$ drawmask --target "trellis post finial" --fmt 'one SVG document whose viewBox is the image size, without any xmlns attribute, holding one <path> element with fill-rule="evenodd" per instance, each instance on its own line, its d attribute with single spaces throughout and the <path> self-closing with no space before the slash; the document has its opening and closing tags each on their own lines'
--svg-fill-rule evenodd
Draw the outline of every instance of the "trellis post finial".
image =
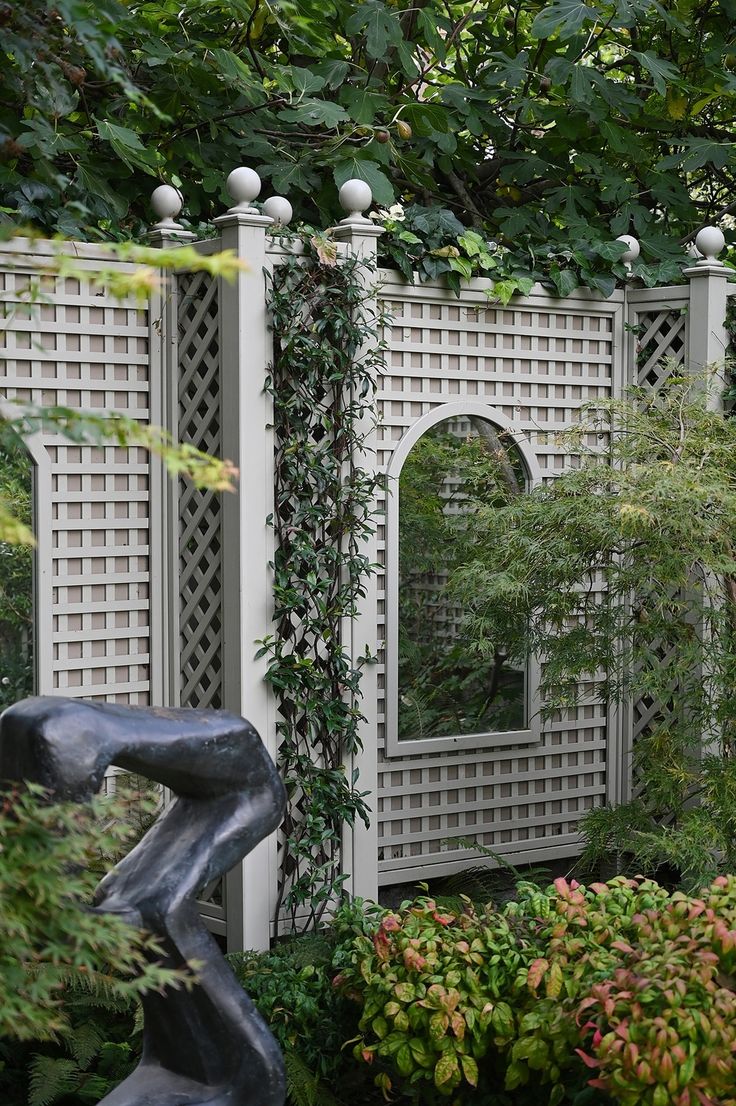
<svg viewBox="0 0 736 1106">
<path fill-rule="evenodd" d="M 632 264 L 640 256 L 640 245 L 638 240 L 631 235 L 625 234 L 617 237 L 616 241 L 623 243 L 627 246 L 626 251 L 621 255 L 621 259 L 624 263 L 628 272 L 630 273 Z"/>
<path fill-rule="evenodd" d="M 348 215 L 341 220 L 341 225 L 347 225 L 357 223 L 367 224 L 371 222 L 363 213 L 370 205 L 373 198 L 371 189 L 367 182 L 357 178 L 351 178 L 343 183 L 339 190 L 339 203 Z"/>
<path fill-rule="evenodd" d="M 700 229 L 695 238 L 695 246 L 700 258 L 697 264 L 722 266 L 724 262 L 718 261 L 718 256 L 725 247 L 725 236 L 719 228 L 714 226 L 707 226 Z"/>
<path fill-rule="evenodd" d="M 264 214 L 272 219 L 275 226 L 282 227 L 289 224 L 293 216 L 293 209 L 291 203 L 284 197 L 279 195 L 275 195 L 270 197 L 263 203 L 262 208 Z"/>
<path fill-rule="evenodd" d="M 260 214 L 257 209 L 252 206 L 252 202 L 257 198 L 261 190 L 261 180 L 259 175 L 251 168 L 244 166 L 239 166 L 231 171 L 227 178 L 226 188 L 230 196 L 235 202 L 233 206 L 228 209 L 228 214 L 240 213 L 251 215 L 256 215 Z"/>
<path fill-rule="evenodd" d="M 153 244 L 163 246 L 176 241 L 192 240 L 197 236 L 179 224 L 176 220 L 183 206 L 183 198 L 179 189 L 171 185 L 163 184 L 155 188 L 151 196 L 151 207 L 158 219 L 146 236 Z"/>
</svg>

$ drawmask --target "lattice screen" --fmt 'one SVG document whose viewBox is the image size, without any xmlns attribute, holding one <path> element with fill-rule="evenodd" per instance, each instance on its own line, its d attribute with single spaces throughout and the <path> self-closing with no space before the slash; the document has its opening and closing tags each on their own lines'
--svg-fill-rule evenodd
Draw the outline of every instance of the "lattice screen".
<svg viewBox="0 0 736 1106">
<path fill-rule="evenodd" d="M 397 442 L 416 419 L 441 404 L 466 399 L 488 403 L 490 420 L 499 411 L 528 435 L 545 478 L 560 472 L 566 461 L 561 449 L 543 436 L 569 425 L 584 402 L 621 390 L 622 301 L 568 300 L 560 305 L 541 293 L 508 308 L 488 307 L 484 295 L 466 291 L 458 301 L 443 289 L 391 283 L 391 274 L 385 273 L 384 304 L 393 321 L 388 336 L 387 370 L 380 384 L 379 464 L 385 471 Z M 539 745 L 477 749 L 412 756 L 408 745 L 406 755 L 388 759 L 385 749 L 385 700 L 379 700 L 379 880 L 385 884 L 449 869 L 476 856 L 461 846 L 461 839 L 471 838 L 518 861 L 575 851 L 577 822 L 583 813 L 602 801 L 606 791 L 606 708 L 592 701 L 546 724 Z M 379 579 L 379 612 L 385 612 L 385 576 Z M 379 653 L 379 688 L 385 688 L 384 657 Z M 385 558 L 386 533 L 379 529 L 380 557 Z M 385 623 L 378 626 L 379 643 L 385 638 Z"/>
<path fill-rule="evenodd" d="M 190 482 L 181 482 L 179 489 L 179 552 L 180 702 L 182 706 L 201 708 L 220 708 L 222 704 L 223 597 L 222 592 L 222 501 L 218 494 L 196 489 Z M 179 439 L 215 456 L 221 456 L 221 437 L 219 296 L 217 280 L 203 273 L 183 274 L 178 278 L 179 372 Z M 202 890 L 199 900 L 200 911 L 211 931 L 222 936 L 226 934 L 226 878 L 219 878 Z"/>
<path fill-rule="evenodd" d="M 629 293 L 627 308 L 627 326 L 630 335 L 629 360 L 632 371 L 632 381 L 645 389 L 657 391 L 686 360 L 688 345 L 688 321 L 689 287 L 683 286 L 665 289 L 633 291 Z"/>
<path fill-rule="evenodd" d="M 221 498 L 215 493 L 197 490 L 191 483 L 181 483 L 179 502 L 180 532 L 180 579 L 181 705 L 201 708 L 222 706 L 222 571 Z M 205 273 L 184 274 L 179 279 L 179 439 L 215 456 L 221 455 L 220 381 L 219 376 L 219 317 L 217 281 Z"/>
<path fill-rule="evenodd" d="M 685 362 L 688 349 L 688 327 L 689 287 L 683 286 L 664 289 L 630 291 L 627 306 L 627 328 L 631 337 L 629 343 L 629 361 L 632 379 L 640 386 L 655 394 Z M 649 735 L 662 718 L 662 704 L 650 695 L 634 701 L 631 707 L 631 740 L 633 748 L 641 737 Z M 657 663 L 666 667 L 674 655 L 663 646 Z M 638 793 L 640 789 L 636 780 L 631 780 L 634 794 Z"/>
<path fill-rule="evenodd" d="M 41 546 L 49 550 L 49 608 L 44 604 L 42 630 L 51 637 L 51 654 L 40 692 L 141 704 L 149 702 L 150 594 L 149 541 L 149 468 L 146 454 L 140 449 L 77 447 L 52 434 L 43 439 L 48 460 L 50 501 L 39 502 L 37 524 Z M 0 286 L 3 309 L 0 384 L 3 394 L 45 405 L 57 404 L 101 412 L 110 409 L 144 421 L 149 419 L 149 346 L 148 311 L 135 301 L 115 301 L 104 288 L 84 278 L 43 278 L 41 300 L 31 310 L 24 304 L 30 277 L 19 252 L 11 251 L 3 257 Z M 94 247 L 77 246 L 74 255 L 89 274 L 99 263 Z M 49 641 L 41 640 L 38 649 L 48 649 Z"/>
</svg>

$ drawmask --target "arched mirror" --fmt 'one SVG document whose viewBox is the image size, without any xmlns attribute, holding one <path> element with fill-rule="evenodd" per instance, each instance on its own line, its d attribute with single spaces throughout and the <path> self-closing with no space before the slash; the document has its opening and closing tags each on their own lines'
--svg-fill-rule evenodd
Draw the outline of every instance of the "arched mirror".
<svg viewBox="0 0 736 1106">
<path fill-rule="evenodd" d="M 34 575 L 35 553 L 31 547 L 0 541 L 0 710 L 23 698 L 36 693 L 35 632 Z M 33 522 L 34 463 L 22 439 L 6 427 L 0 431 L 0 498 L 18 519 L 32 529 Z"/>
<path fill-rule="evenodd" d="M 474 558 L 473 516 L 482 508 L 500 506 L 528 490 L 534 475 L 516 436 L 502 417 L 496 421 L 488 408 L 457 409 L 459 405 L 445 405 L 420 431 L 407 436 L 391 475 L 389 516 L 387 682 L 388 755 L 451 747 L 535 741 L 531 720 L 532 666 L 512 655 L 500 641 L 491 655 L 482 658 L 468 650 L 462 627 L 463 611 L 450 586 L 455 571 Z"/>
</svg>

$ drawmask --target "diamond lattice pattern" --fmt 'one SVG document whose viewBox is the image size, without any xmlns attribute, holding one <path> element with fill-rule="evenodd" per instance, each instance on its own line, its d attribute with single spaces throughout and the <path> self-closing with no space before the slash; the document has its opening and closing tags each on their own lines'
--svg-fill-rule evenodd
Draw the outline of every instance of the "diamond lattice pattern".
<svg viewBox="0 0 736 1106">
<path fill-rule="evenodd" d="M 181 705 L 201 708 L 222 706 L 222 566 L 221 501 L 217 494 L 196 489 L 191 483 L 181 483 L 179 505 Z M 219 314 L 217 281 L 204 273 L 182 275 L 179 279 L 179 438 L 214 456 L 221 452 L 221 423 L 219 373 Z"/>
</svg>

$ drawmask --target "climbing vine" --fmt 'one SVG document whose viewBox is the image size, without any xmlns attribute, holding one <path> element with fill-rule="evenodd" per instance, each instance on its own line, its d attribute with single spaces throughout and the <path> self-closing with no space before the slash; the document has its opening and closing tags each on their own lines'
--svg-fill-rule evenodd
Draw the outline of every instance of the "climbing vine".
<svg viewBox="0 0 736 1106">
<path fill-rule="evenodd" d="M 341 855 L 343 829 L 369 817 L 356 775 L 345 767 L 351 755 L 360 749 L 362 667 L 372 660 L 368 649 L 358 658 L 347 648 L 343 631 L 364 592 L 366 580 L 374 568 L 366 552 L 366 542 L 373 533 L 377 475 L 362 467 L 366 438 L 375 423 L 373 396 L 383 348 L 374 341 L 378 324 L 364 292 L 367 262 L 351 258 L 338 265 L 331 250 L 318 242 L 302 257 L 292 256 L 276 269 L 269 291 L 275 354 L 267 387 L 274 399 L 275 485 L 274 633 L 262 641 L 261 653 L 268 656 L 268 675 L 278 703 L 279 760 L 288 795 L 287 813 L 282 827 L 277 917 L 286 917 L 293 931 L 316 925 L 344 882 Z"/>
</svg>

